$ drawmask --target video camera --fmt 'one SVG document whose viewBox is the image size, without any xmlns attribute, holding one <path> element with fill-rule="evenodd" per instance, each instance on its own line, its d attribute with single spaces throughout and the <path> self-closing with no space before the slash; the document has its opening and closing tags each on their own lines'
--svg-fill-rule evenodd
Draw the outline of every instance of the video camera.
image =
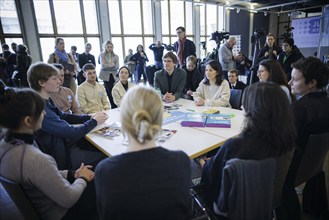
<svg viewBox="0 0 329 220">
<path fill-rule="evenodd" d="M 173 45 L 168 44 L 168 45 L 164 43 L 161 44 L 165 47 L 165 49 L 168 51 L 173 51 L 174 49 Z"/>
<path fill-rule="evenodd" d="M 218 44 L 224 39 L 228 39 L 230 34 L 229 32 L 220 32 L 216 31 L 216 32 L 211 33 L 211 37 L 210 40 L 212 40 L 216 41 L 217 45 Z"/>
<path fill-rule="evenodd" d="M 292 32 L 294 29 L 294 27 L 284 26 L 284 28 L 286 28 L 285 34 L 284 32 L 281 36 L 283 39 L 286 38 L 293 38 L 293 33 Z"/>
<path fill-rule="evenodd" d="M 265 30 L 264 32 L 263 28 L 258 28 L 256 29 L 255 29 L 254 33 L 253 33 L 255 38 L 258 39 L 263 36 L 265 35 Z"/>
</svg>

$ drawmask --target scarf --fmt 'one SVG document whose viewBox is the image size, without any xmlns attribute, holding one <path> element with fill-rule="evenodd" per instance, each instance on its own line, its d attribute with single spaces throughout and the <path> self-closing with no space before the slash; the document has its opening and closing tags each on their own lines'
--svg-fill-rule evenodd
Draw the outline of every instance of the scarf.
<svg viewBox="0 0 329 220">
<path fill-rule="evenodd" d="M 63 52 L 61 51 L 57 48 L 55 49 L 55 53 L 59 56 L 60 60 L 64 62 L 68 62 L 68 56 L 65 50 Z"/>
<path fill-rule="evenodd" d="M 182 66 L 184 62 L 183 57 L 184 45 L 186 41 L 186 38 L 185 38 L 182 40 L 179 39 L 178 41 L 178 45 L 179 45 L 177 54 L 178 56 L 179 64 Z"/>
</svg>

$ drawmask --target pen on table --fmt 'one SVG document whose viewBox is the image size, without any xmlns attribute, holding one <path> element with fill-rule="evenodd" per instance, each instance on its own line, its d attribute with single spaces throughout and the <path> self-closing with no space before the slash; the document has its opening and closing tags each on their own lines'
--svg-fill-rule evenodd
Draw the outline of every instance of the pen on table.
<svg viewBox="0 0 329 220">
<path fill-rule="evenodd" d="M 195 110 L 191 109 L 187 109 L 187 111 L 195 112 Z"/>
</svg>

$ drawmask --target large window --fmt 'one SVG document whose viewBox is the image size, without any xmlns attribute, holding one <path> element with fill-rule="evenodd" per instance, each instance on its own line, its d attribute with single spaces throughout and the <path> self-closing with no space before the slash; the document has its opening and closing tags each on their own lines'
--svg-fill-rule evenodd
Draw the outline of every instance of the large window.
<svg viewBox="0 0 329 220">
<path fill-rule="evenodd" d="M 61 37 L 64 39 L 66 52 L 70 52 L 71 46 L 77 46 L 77 53 L 84 53 L 84 43 L 89 42 L 93 45 L 91 53 L 97 58 L 100 52 L 99 36 L 96 7 L 94 0 L 83 1 L 77 0 L 68 0 L 64 1 L 60 0 L 34 0 L 33 2 L 40 39 L 42 58 L 44 62 L 47 62 L 49 56 L 54 50 L 56 37 Z"/>
<path fill-rule="evenodd" d="M 169 0 L 162 0 L 161 3 L 161 15 L 162 27 L 163 41 L 167 44 L 172 44 L 177 41 L 176 30 L 177 27 L 181 26 L 185 27 L 187 36 L 190 40 L 194 40 L 193 29 L 193 17 L 192 19 L 193 11 L 193 3 L 189 1 Z M 169 32 L 170 29 L 170 34 Z"/>
<path fill-rule="evenodd" d="M 0 3 L 0 34 L 0 40 L 1 44 L 6 43 L 10 46 L 11 43 L 14 42 L 18 44 L 22 44 L 23 42 L 23 38 L 17 11 L 16 7 L 15 2 L 14 0 L 1 0 Z M 2 48 L 0 48 L 0 52 L 2 52 Z M 11 52 L 13 52 L 12 49 Z"/>
<path fill-rule="evenodd" d="M 153 52 L 148 49 L 149 45 L 153 42 L 154 34 L 152 10 L 153 4 L 151 0 L 108 0 L 110 19 L 110 24 L 112 37 L 112 41 L 114 44 L 114 51 L 119 57 L 120 65 L 123 65 L 123 58 L 128 54 L 128 49 L 132 49 L 135 54 L 136 50 L 138 44 L 143 45 L 145 51 L 149 59 L 149 63 L 146 65 L 154 64 L 154 59 Z"/>
<path fill-rule="evenodd" d="M 70 47 L 74 45 L 78 48 L 77 53 L 84 53 L 84 43 L 89 42 L 93 45 L 91 53 L 97 58 L 102 50 L 101 46 L 104 36 L 108 36 L 113 42 L 115 46 L 114 51 L 119 55 L 120 65 L 123 65 L 123 59 L 130 47 L 135 52 L 138 44 L 142 44 L 150 61 L 147 65 L 154 64 L 154 59 L 153 52 L 147 47 L 156 40 L 160 40 L 166 44 L 172 44 L 177 40 L 176 29 L 179 25 L 185 27 L 187 38 L 193 41 L 195 40 L 195 25 L 199 23 L 195 21 L 196 12 L 200 12 L 200 29 L 200 41 L 205 41 L 207 50 L 200 50 L 200 52 L 205 54 L 211 52 L 216 47 L 216 43 L 209 40 L 209 35 L 216 30 L 220 32 L 223 28 L 223 8 L 213 3 L 196 4 L 193 0 L 162 0 L 160 1 L 150 0 L 38 0 L 33 0 L 31 4 L 35 19 L 29 22 L 35 24 L 37 31 L 36 35 L 39 40 L 36 44 L 32 44 L 35 53 L 41 52 L 42 61 L 47 61 L 49 56 L 54 50 L 54 41 L 56 37 L 62 37 L 65 42 L 65 50 L 70 53 Z M 23 37 L 24 27 L 22 24 L 25 14 L 20 0 L 0 0 L 0 42 L 10 44 L 13 42 L 20 43 L 24 43 Z M 104 21 L 109 21 L 108 29 L 100 30 L 99 28 Z M 155 27 L 156 22 L 162 27 Z M 154 39 L 158 35 L 161 39 Z M 104 5 L 108 5 L 108 8 L 103 8 Z M 35 47 L 40 45 L 41 49 Z M 200 6 L 200 10 L 195 9 Z M 102 19 L 101 22 L 97 19 Z"/>
<path fill-rule="evenodd" d="M 223 29 L 223 7 L 212 4 L 199 4 L 200 8 L 200 42 L 204 42 L 205 47 L 200 49 L 200 57 L 203 58 L 213 51 L 217 46 L 216 42 L 212 40 L 210 42 L 211 33 L 215 32 L 216 31 L 221 32 Z"/>
</svg>

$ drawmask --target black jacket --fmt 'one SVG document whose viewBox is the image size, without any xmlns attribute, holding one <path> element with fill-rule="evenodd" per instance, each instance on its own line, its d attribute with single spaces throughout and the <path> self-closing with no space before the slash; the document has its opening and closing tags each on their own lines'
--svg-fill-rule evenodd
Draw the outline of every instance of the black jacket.
<svg viewBox="0 0 329 220">
<path fill-rule="evenodd" d="M 282 51 L 278 56 L 278 61 L 282 66 L 286 74 L 288 82 L 291 78 L 291 73 L 292 69 L 291 65 L 299 59 L 304 57 L 302 53 L 300 51 L 296 46 L 293 46 L 291 53 L 289 54 L 284 63 L 284 57 L 287 55 Z"/>
</svg>

